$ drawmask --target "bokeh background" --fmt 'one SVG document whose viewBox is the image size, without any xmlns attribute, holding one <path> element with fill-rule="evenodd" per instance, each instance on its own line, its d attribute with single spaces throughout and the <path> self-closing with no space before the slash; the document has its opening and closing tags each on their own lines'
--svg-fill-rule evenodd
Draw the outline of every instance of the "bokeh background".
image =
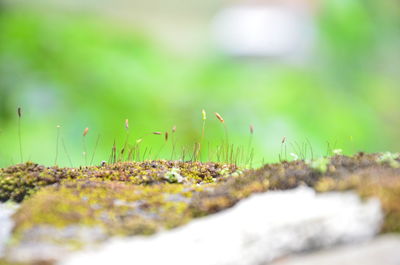
<svg viewBox="0 0 400 265">
<path fill-rule="evenodd" d="M 0 8 L 0 167 L 20 162 L 17 108 L 22 107 L 21 131 L 24 158 L 48 165 L 55 164 L 57 130 L 55 126 L 60 125 L 58 165 L 70 165 L 60 140 L 64 142 L 74 166 L 84 165 L 82 135 L 84 128 L 90 128 L 86 137 L 88 156 L 92 155 L 96 140 L 100 137 L 94 163 L 107 160 L 114 140 L 118 146 L 123 145 L 126 136 L 125 119 L 129 119 L 130 143 L 151 131 L 170 131 L 175 124 L 177 146 L 190 146 L 199 139 L 202 127 L 201 110 L 207 110 L 205 141 L 215 145 L 224 138 L 224 129 L 212 113 L 219 112 L 225 119 L 230 142 L 240 147 L 247 146 L 250 139 L 249 125 L 254 124 L 255 161 L 278 161 L 282 138 L 286 136 L 288 153 L 294 151 L 291 145 L 310 143 L 315 156 L 327 154 L 327 143 L 333 148 L 340 148 L 346 154 L 362 151 L 374 152 L 400 150 L 400 2 L 396 0 L 282 0 L 236 1 L 218 0 L 188 1 L 166 0 L 125 0 L 101 1 L 54 0 L 40 1 L 2 0 Z M 161 137 L 150 135 L 143 142 L 162 156 L 168 159 L 172 147 Z"/>
</svg>

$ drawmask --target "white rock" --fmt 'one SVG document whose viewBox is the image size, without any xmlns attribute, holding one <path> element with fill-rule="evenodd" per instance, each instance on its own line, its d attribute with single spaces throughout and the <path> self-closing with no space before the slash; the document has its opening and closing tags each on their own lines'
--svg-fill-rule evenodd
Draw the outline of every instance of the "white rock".
<svg viewBox="0 0 400 265">
<path fill-rule="evenodd" d="M 4 255 L 4 247 L 8 240 L 13 226 L 13 222 L 11 218 L 12 214 L 15 212 L 18 207 L 16 204 L 6 203 L 0 203 L 0 257 Z"/>
<path fill-rule="evenodd" d="M 356 245 L 350 245 L 342 246 L 332 249 L 320 251 L 315 253 L 311 253 L 289 257 L 273 263 L 273 265 L 338 265 L 336 264 L 345 265 L 352 265 L 356 264 L 369 265 L 400 265 L 400 236 L 396 235 L 384 235 L 376 238 L 371 241 Z"/>
<path fill-rule="evenodd" d="M 84 246 L 91 246 L 97 243 L 105 240 L 107 236 L 102 228 L 94 226 L 92 227 L 88 227 L 76 225 L 72 225 L 62 228 L 45 225 L 42 225 L 31 228 L 22 235 L 18 244 L 9 247 L 5 249 L 5 255 L 6 259 L 17 263 L 35 263 L 45 260 L 57 260 L 63 258 L 73 251 L 73 247 L 66 243 L 73 241 L 78 242 Z M 55 242 L 61 242 L 58 244 Z"/>
<path fill-rule="evenodd" d="M 317 194 L 311 189 L 302 187 L 294 190 L 269 192 L 255 195 L 239 203 L 235 207 L 204 218 L 198 219 L 183 227 L 154 235 L 150 237 L 137 237 L 129 239 L 115 239 L 102 247 L 73 254 L 61 265 L 85 265 L 89 264 L 104 265 L 114 264 L 123 265 L 151 265 L 155 264 L 194 265 L 255 265 L 270 261 L 291 253 L 330 246 L 342 243 L 356 242 L 372 238 L 379 230 L 382 219 L 382 214 L 379 201 L 372 199 L 362 202 L 355 193 L 335 193 Z"/>
</svg>

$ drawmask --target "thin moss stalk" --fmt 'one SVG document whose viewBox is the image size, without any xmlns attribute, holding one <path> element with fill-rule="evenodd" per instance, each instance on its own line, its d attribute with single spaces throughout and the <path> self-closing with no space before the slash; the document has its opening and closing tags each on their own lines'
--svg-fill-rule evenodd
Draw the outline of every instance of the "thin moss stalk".
<svg viewBox="0 0 400 265">
<path fill-rule="evenodd" d="M 306 140 L 310 149 L 311 159 L 312 160 L 314 160 L 314 154 L 313 149 L 311 143 L 307 137 Z"/>
<path fill-rule="evenodd" d="M 160 155 L 165 147 L 169 139 L 169 135 L 167 131 L 164 134 L 164 142 L 156 155 L 156 157 L 154 158 L 159 159 L 160 157 Z"/>
<path fill-rule="evenodd" d="M 88 133 L 89 129 L 90 128 L 86 127 L 83 132 L 83 137 L 82 141 L 83 147 L 83 155 L 85 163 L 86 166 L 87 164 L 87 149 L 86 140 L 86 136 Z"/>
<path fill-rule="evenodd" d="M 21 107 L 18 107 L 17 111 L 18 117 L 18 132 L 19 144 L 20 158 L 20 162 L 23 163 L 23 157 L 22 144 L 21 127 L 22 110 Z"/>
<path fill-rule="evenodd" d="M 99 134 L 96 141 L 94 149 L 90 163 L 90 165 L 93 165 L 93 163 L 97 149 L 101 136 L 100 134 Z"/>
<path fill-rule="evenodd" d="M 73 168 L 73 164 L 70 156 L 67 150 L 64 139 L 62 137 L 61 143 L 62 141 L 63 148 L 68 160 L 69 160 L 71 168 L 72 166 Z"/>
<path fill-rule="evenodd" d="M 202 127 L 201 136 L 198 144 L 198 148 L 196 154 L 195 161 L 200 161 L 202 156 L 201 150 L 203 145 L 203 142 L 205 134 L 205 127 L 207 116 L 206 112 L 203 108 L 202 113 Z"/>
<path fill-rule="evenodd" d="M 280 151 L 279 158 L 279 162 L 286 161 L 287 159 L 287 154 L 286 141 L 286 137 L 284 136 L 281 141 Z"/>
<path fill-rule="evenodd" d="M 129 139 L 129 133 L 130 135 L 129 128 L 129 120 L 127 119 L 126 118 L 125 123 L 126 137 L 124 143 L 124 144 L 121 150 L 120 157 L 119 156 L 118 161 L 120 161 L 124 159 L 124 153 L 126 150 L 128 145 Z"/>
<path fill-rule="evenodd" d="M 114 140 L 111 153 L 109 161 L 109 163 L 115 164 L 117 159 L 116 156 L 116 143 L 115 138 Z"/>
<path fill-rule="evenodd" d="M 254 127 L 253 125 L 249 125 L 249 132 L 250 132 L 248 144 L 247 149 L 248 164 L 250 161 L 250 155 L 253 151 L 253 145 L 254 131 Z"/>
<path fill-rule="evenodd" d="M 58 160 L 59 146 L 60 129 L 62 127 L 59 125 L 56 126 L 57 130 L 56 143 L 55 158 L 55 163 L 53 164 L 57 165 Z"/>
<path fill-rule="evenodd" d="M 176 141 L 175 136 L 176 128 L 177 128 L 175 124 L 172 128 L 171 133 L 171 138 L 172 150 L 170 160 L 172 160 L 174 158 L 176 146 Z"/>
<path fill-rule="evenodd" d="M 215 115 L 219 121 L 220 121 L 224 128 L 225 138 L 222 144 L 222 158 L 226 161 L 230 160 L 229 159 L 229 148 L 230 148 L 229 144 L 229 140 L 228 129 L 226 125 L 225 121 L 221 115 L 219 113 L 215 112 Z"/>
</svg>

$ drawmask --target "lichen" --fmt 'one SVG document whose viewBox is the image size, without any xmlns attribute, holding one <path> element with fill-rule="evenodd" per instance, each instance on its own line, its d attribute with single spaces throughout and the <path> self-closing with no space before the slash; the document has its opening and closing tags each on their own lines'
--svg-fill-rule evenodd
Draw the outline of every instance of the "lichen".
<svg viewBox="0 0 400 265">
<path fill-rule="evenodd" d="M 330 161 L 329 158 L 325 157 L 321 157 L 314 160 L 309 161 L 305 162 L 313 169 L 319 172 L 324 174 L 327 171 L 328 167 Z"/>
<path fill-rule="evenodd" d="M 182 183 L 184 179 L 180 174 L 180 169 L 175 167 L 169 171 L 165 173 L 164 178 L 166 179 L 171 183 Z"/>
<path fill-rule="evenodd" d="M 377 160 L 380 163 L 386 163 L 392 167 L 395 168 L 399 168 L 400 166 L 400 162 L 396 160 L 399 159 L 400 155 L 399 153 L 397 153 L 385 152 L 380 155 Z"/>
</svg>

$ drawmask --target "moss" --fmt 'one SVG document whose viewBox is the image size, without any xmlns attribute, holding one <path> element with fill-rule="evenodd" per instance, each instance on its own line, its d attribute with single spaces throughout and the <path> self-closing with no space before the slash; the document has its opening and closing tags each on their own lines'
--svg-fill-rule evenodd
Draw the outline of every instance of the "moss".
<svg viewBox="0 0 400 265">
<path fill-rule="evenodd" d="M 65 182 L 59 185 L 44 188 L 24 203 L 14 217 L 16 222 L 15 235 L 20 235 L 24 232 L 36 226 L 44 226 L 49 225 L 57 227 L 65 227 L 77 224 L 85 226 L 99 226 L 109 235 L 120 235 L 151 234 L 162 228 L 172 228 L 186 223 L 193 217 L 189 209 L 193 194 L 204 189 L 207 184 L 201 186 L 163 183 L 158 185 L 135 185 L 125 182 L 90 180 L 85 181 Z"/>
<path fill-rule="evenodd" d="M 0 185 L 0 191 L 4 194 L 2 198 L 10 199 L 30 197 L 24 201 L 14 217 L 16 224 L 13 233 L 15 245 L 29 238 L 30 232 L 39 227 L 55 227 L 60 228 L 78 226 L 99 228 L 107 235 L 103 240 L 111 236 L 149 235 L 164 229 L 170 229 L 185 224 L 194 218 L 211 214 L 233 206 L 239 201 L 255 193 L 276 190 L 292 189 L 300 185 L 306 185 L 314 188 L 320 192 L 355 189 L 363 197 L 375 196 L 381 199 L 386 216 L 382 232 L 400 232 L 400 169 L 392 167 L 389 163 L 382 163 L 380 154 L 368 154 L 360 153 L 352 157 L 337 155 L 323 161 L 313 163 L 302 161 L 283 162 L 278 164 L 268 164 L 259 169 L 242 171 L 234 166 L 215 163 L 183 162 L 177 161 L 150 161 L 139 163 L 132 162 L 76 169 L 47 168 L 29 163 L 8 168 L 1 171 L 1 180 L 19 176 L 20 180 L 14 180 L 14 185 L 26 193 L 16 193 L 6 185 Z M 59 244 L 76 244 L 76 242 L 63 241 Z M 53 242 L 50 234 L 48 239 L 41 239 Z"/>
<path fill-rule="evenodd" d="M 285 162 L 277 164 L 268 164 L 258 170 L 249 170 L 239 175 L 236 166 L 210 163 L 168 161 L 151 161 L 140 163 L 120 163 L 98 167 L 90 167 L 73 170 L 74 169 L 41 168 L 51 182 L 57 177 L 58 181 L 55 185 L 44 188 L 24 203 L 15 216 L 17 223 L 14 234 L 21 234 L 34 226 L 47 225 L 62 227 L 76 224 L 102 227 L 108 235 L 125 235 L 150 234 L 162 229 L 169 229 L 186 223 L 193 218 L 214 213 L 232 206 L 242 199 L 254 193 L 277 189 L 281 190 L 294 188 L 300 185 L 307 185 L 321 191 L 356 189 L 364 196 L 373 196 L 377 193 L 367 191 L 367 179 L 376 179 L 376 175 L 371 173 L 375 168 L 386 172 L 390 170 L 395 171 L 393 179 L 398 179 L 400 172 L 379 160 L 380 154 L 359 154 L 353 157 L 337 155 L 323 161 L 324 170 L 316 170 L 310 162 L 301 161 Z M 388 206 L 383 205 L 389 219 L 396 218 L 400 212 L 395 206 Z M 398 231 L 393 225 L 385 226 L 385 231 Z M 386 187 L 384 194 L 393 194 L 388 189 L 395 186 Z M 70 172 L 60 174 L 58 170 Z M 363 177 L 359 177 L 359 172 L 363 172 Z M 399 200 L 391 195 L 392 199 Z"/>
<path fill-rule="evenodd" d="M 60 175 L 61 172 L 57 168 L 49 169 L 34 163 L 28 162 L 28 163 L 16 165 L 4 169 L 0 169 L 0 201 L 4 201 L 11 200 L 18 202 L 22 201 L 25 197 L 30 195 L 36 192 L 39 188 L 43 186 L 50 185 L 59 181 L 61 176 Z"/>
<path fill-rule="evenodd" d="M 91 167 L 76 169 L 69 169 L 47 168 L 35 165 L 41 170 L 26 170 L 26 166 L 19 165 L 21 173 L 29 175 L 33 171 L 36 178 L 26 176 L 19 180 L 19 184 L 26 183 L 26 179 L 38 180 L 41 176 L 46 175 L 53 185 L 44 185 L 38 192 L 39 186 L 33 186 L 35 194 L 24 202 L 14 217 L 16 224 L 14 231 L 16 242 L 25 240 L 25 235 L 35 228 L 48 226 L 62 228 L 77 225 L 91 227 L 99 227 L 109 236 L 119 235 L 123 236 L 140 234 L 145 235 L 151 234 L 161 229 L 170 229 L 186 223 L 195 216 L 190 206 L 194 195 L 206 189 L 211 189 L 217 184 L 227 182 L 229 174 L 237 172 L 236 166 L 228 164 L 169 161 L 150 161 L 139 163 L 120 163 L 98 167 Z M 16 175 L 15 170 L 5 169 L 8 174 L 7 179 Z M 58 178 L 55 182 L 52 173 L 57 173 Z M 30 190 L 26 195 L 33 194 Z"/>
<path fill-rule="evenodd" d="M 70 168 L 46 167 L 30 162 L 9 167 L 4 169 L 0 169 L 0 201 L 12 200 L 17 202 L 21 202 L 28 196 L 33 194 L 43 187 L 69 180 L 93 180 L 97 179 L 102 180 L 127 182 L 138 185 L 158 184 L 172 181 L 168 178 L 165 178 L 174 168 L 179 170 L 182 177 L 182 182 L 191 184 L 202 183 L 208 183 L 216 181 L 223 180 L 225 175 L 233 172 L 237 170 L 236 166 L 217 163 L 183 162 L 178 161 L 162 161 L 130 162 L 118 163 L 96 167 Z"/>
<path fill-rule="evenodd" d="M 3 265 L 25 265 L 27 264 L 17 263 L 19 262 L 14 262 L 1 258 L 0 259 L 0 264 Z M 47 265 L 45 264 L 33 264 L 36 265 Z"/>
</svg>

